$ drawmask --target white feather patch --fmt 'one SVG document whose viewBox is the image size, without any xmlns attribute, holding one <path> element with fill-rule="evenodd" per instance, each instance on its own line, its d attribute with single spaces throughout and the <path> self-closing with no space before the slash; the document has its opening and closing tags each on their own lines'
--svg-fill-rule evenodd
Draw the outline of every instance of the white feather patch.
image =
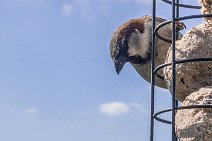
<svg viewBox="0 0 212 141">
<path fill-rule="evenodd" d="M 129 39 L 129 44 L 128 42 L 129 47 L 128 52 L 129 56 L 141 56 L 142 58 L 146 58 L 148 53 L 150 49 L 150 47 L 149 43 L 151 39 L 151 23 L 150 21 L 146 21 L 144 25 L 144 33 L 140 33 L 138 29 L 135 29 L 135 32 L 132 33 Z"/>
</svg>

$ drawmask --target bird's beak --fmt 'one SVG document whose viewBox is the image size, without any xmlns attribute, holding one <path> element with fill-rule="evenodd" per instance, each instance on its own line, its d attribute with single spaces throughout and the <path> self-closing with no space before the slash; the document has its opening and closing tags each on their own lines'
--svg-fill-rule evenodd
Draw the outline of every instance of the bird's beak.
<svg viewBox="0 0 212 141">
<path fill-rule="evenodd" d="M 127 61 L 127 57 L 123 56 L 122 56 L 118 58 L 119 59 L 114 61 L 115 67 L 117 74 L 119 74 L 122 69 L 124 65 Z"/>
</svg>

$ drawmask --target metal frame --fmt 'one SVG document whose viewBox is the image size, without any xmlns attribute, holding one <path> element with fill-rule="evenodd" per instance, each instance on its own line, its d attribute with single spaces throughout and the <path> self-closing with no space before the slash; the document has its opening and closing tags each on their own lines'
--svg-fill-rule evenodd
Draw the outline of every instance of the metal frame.
<svg viewBox="0 0 212 141">
<path fill-rule="evenodd" d="M 188 5 L 182 4 L 178 1 L 180 0 L 161 0 L 164 2 L 172 5 L 172 19 L 162 23 L 156 27 L 156 0 L 153 0 L 152 3 L 153 7 L 152 8 L 152 52 L 151 73 L 151 114 L 150 135 L 150 141 L 154 141 L 154 124 L 155 120 L 156 120 L 163 123 L 170 124 L 171 124 L 172 128 L 172 137 L 171 141 L 177 141 L 177 138 L 175 132 L 175 114 L 177 110 L 196 108 L 212 108 L 212 105 L 202 105 L 182 106 L 178 106 L 178 102 L 175 99 L 176 79 L 176 64 L 190 62 L 208 61 L 212 61 L 212 57 L 208 58 L 200 58 L 188 59 L 180 60 L 176 61 L 175 56 L 175 42 L 179 35 L 177 30 L 175 27 L 175 21 L 180 20 L 184 20 L 198 18 L 208 17 L 212 17 L 212 14 L 208 14 L 202 15 L 204 14 L 196 15 L 192 15 L 188 16 L 180 17 L 180 7 L 184 8 L 199 9 L 202 7 L 198 6 Z M 161 79 L 164 79 L 162 75 L 161 77 L 157 72 L 164 67 L 172 65 L 172 106 L 171 108 L 155 112 L 155 76 L 156 76 Z M 167 42 L 172 43 L 172 63 L 167 63 L 159 65 L 161 66 L 155 67 L 155 54 L 156 46 L 155 42 L 156 36 L 161 39 Z M 159 29 L 167 24 L 169 24 L 172 23 L 172 40 L 167 39 L 159 35 L 158 31 Z M 167 112 L 172 112 L 172 117 L 171 121 L 157 117 L 161 114 L 162 114 Z"/>
</svg>

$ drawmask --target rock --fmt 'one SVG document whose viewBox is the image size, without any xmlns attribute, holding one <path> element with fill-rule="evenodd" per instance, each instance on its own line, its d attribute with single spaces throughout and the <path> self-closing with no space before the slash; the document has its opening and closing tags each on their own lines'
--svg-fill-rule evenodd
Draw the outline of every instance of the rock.
<svg viewBox="0 0 212 141">
<path fill-rule="evenodd" d="M 212 14 L 212 0 L 199 0 L 201 7 L 202 5 L 201 12 L 203 14 Z M 209 17 L 207 18 L 204 19 L 212 24 L 212 17 Z"/>
<path fill-rule="evenodd" d="M 176 99 L 177 99 L 182 102 L 188 95 L 200 89 L 201 87 L 212 86 L 212 62 L 210 61 L 208 62 L 191 62 L 179 64 L 176 65 Z M 197 58 L 203 58 L 212 57 L 212 25 L 208 24 L 208 22 L 204 22 L 204 23 L 190 29 L 181 39 L 181 40 L 176 41 L 176 60 L 188 59 Z M 169 66 L 164 68 L 164 78 L 165 76 L 166 83 L 170 91 L 171 91 L 172 79 L 172 68 L 173 67 Z M 171 62 L 172 58 L 172 49 L 169 49 L 168 53 L 167 54 L 166 63 Z"/>
<path fill-rule="evenodd" d="M 212 141 L 212 108 L 202 109 L 204 108 L 197 108 L 195 109 L 190 109 L 178 110 L 176 114 L 176 134 L 179 140 L 180 141 Z M 205 87 L 193 93 L 186 98 L 182 105 L 182 106 L 195 105 L 212 105 L 212 87 Z"/>
</svg>

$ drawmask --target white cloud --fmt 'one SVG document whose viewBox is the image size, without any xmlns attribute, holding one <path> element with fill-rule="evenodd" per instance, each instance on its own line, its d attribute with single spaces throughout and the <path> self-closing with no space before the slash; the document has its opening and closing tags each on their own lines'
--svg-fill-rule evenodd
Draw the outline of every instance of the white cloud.
<svg viewBox="0 0 212 141">
<path fill-rule="evenodd" d="M 64 15 L 68 16 L 72 14 L 74 9 L 73 5 L 69 4 L 64 4 L 62 7 L 62 8 Z"/>
<path fill-rule="evenodd" d="M 74 0 L 74 2 L 76 6 L 78 11 L 77 12 L 83 20 L 90 21 L 96 20 L 94 19 L 96 18 L 95 15 L 96 15 L 94 11 L 94 4 L 92 4 L 92 0 Z"/>
<path fill-rule="evenodd" d="M 148 3 L 152 3 L 152 0 L 133 0 L 134 2 L 139 3 L 145 3 L 143 2 Z"/>
<path fill-rule="evenodd" d="M 142 108 L 142 107 L 141 103 L 136 102 L 132 102 L 128 105 L 135 108 L 140 108 L 138 109 Z"/>
<path fill-rule="evenodd" d="M 72 3 L 70 4 L 64 4 L 62 7 L 62 8 L 64 15 L 68 16 L 74 13 L 75 14 L 79 15 L 80 18 L 86 21 L 90 21 L 90 22 L 95 20 L 96 18 L 96 10 L 94 9 L 101 9 L 101 10 L 105 8 L 105 7 L 109 7 L 113 5 L 114 5 L 114 3 L 126 4 L 129 3 L 140 4 L 144 5 L 147 4 L 151 4 L 152 0 L 96 0 L 95 2 L 91 0 L 72 0 Z"/>
<path fill-rule="evenodd" d="M 99 108 L 101 113 L 106 114 L 112 116 L 117 116 L 122 114 L 127 113 L 129 112 L 129 108 L 127 104 L 123 102 L 110 102 L 112 103 L 107 103 L 100 105 L 100 106 Z"/>
<path fill-rule="evenodd" d="M 151 3 L 153 1 L 151 0 L 98 0 L 101 2 L 115 2 L 124 3 L 128 2 L 137 3 L 143 4 L 147 3 Z"/>
<path fill-rule="evenodd" d="M 63 4 L 62 6 L 62 10 L 64 14 L 64 15 L 69 16 L 73 14 L 77 15 L 78 16 L 82 19 L 88 21 L 93 21 L 95 19 L 95 15 L 93 11 L 93 7 L 91 6 L 93 6 L 91 2 L 93 1 L 91 0 L 73 0 L 71 4 Z"/>
<path fill-rule="evenodd" d="M 27 107 L 26 112 L 31 113 L 38 113 L 40 111 L 36 108 L 28 108 Z"/>
</svg>

